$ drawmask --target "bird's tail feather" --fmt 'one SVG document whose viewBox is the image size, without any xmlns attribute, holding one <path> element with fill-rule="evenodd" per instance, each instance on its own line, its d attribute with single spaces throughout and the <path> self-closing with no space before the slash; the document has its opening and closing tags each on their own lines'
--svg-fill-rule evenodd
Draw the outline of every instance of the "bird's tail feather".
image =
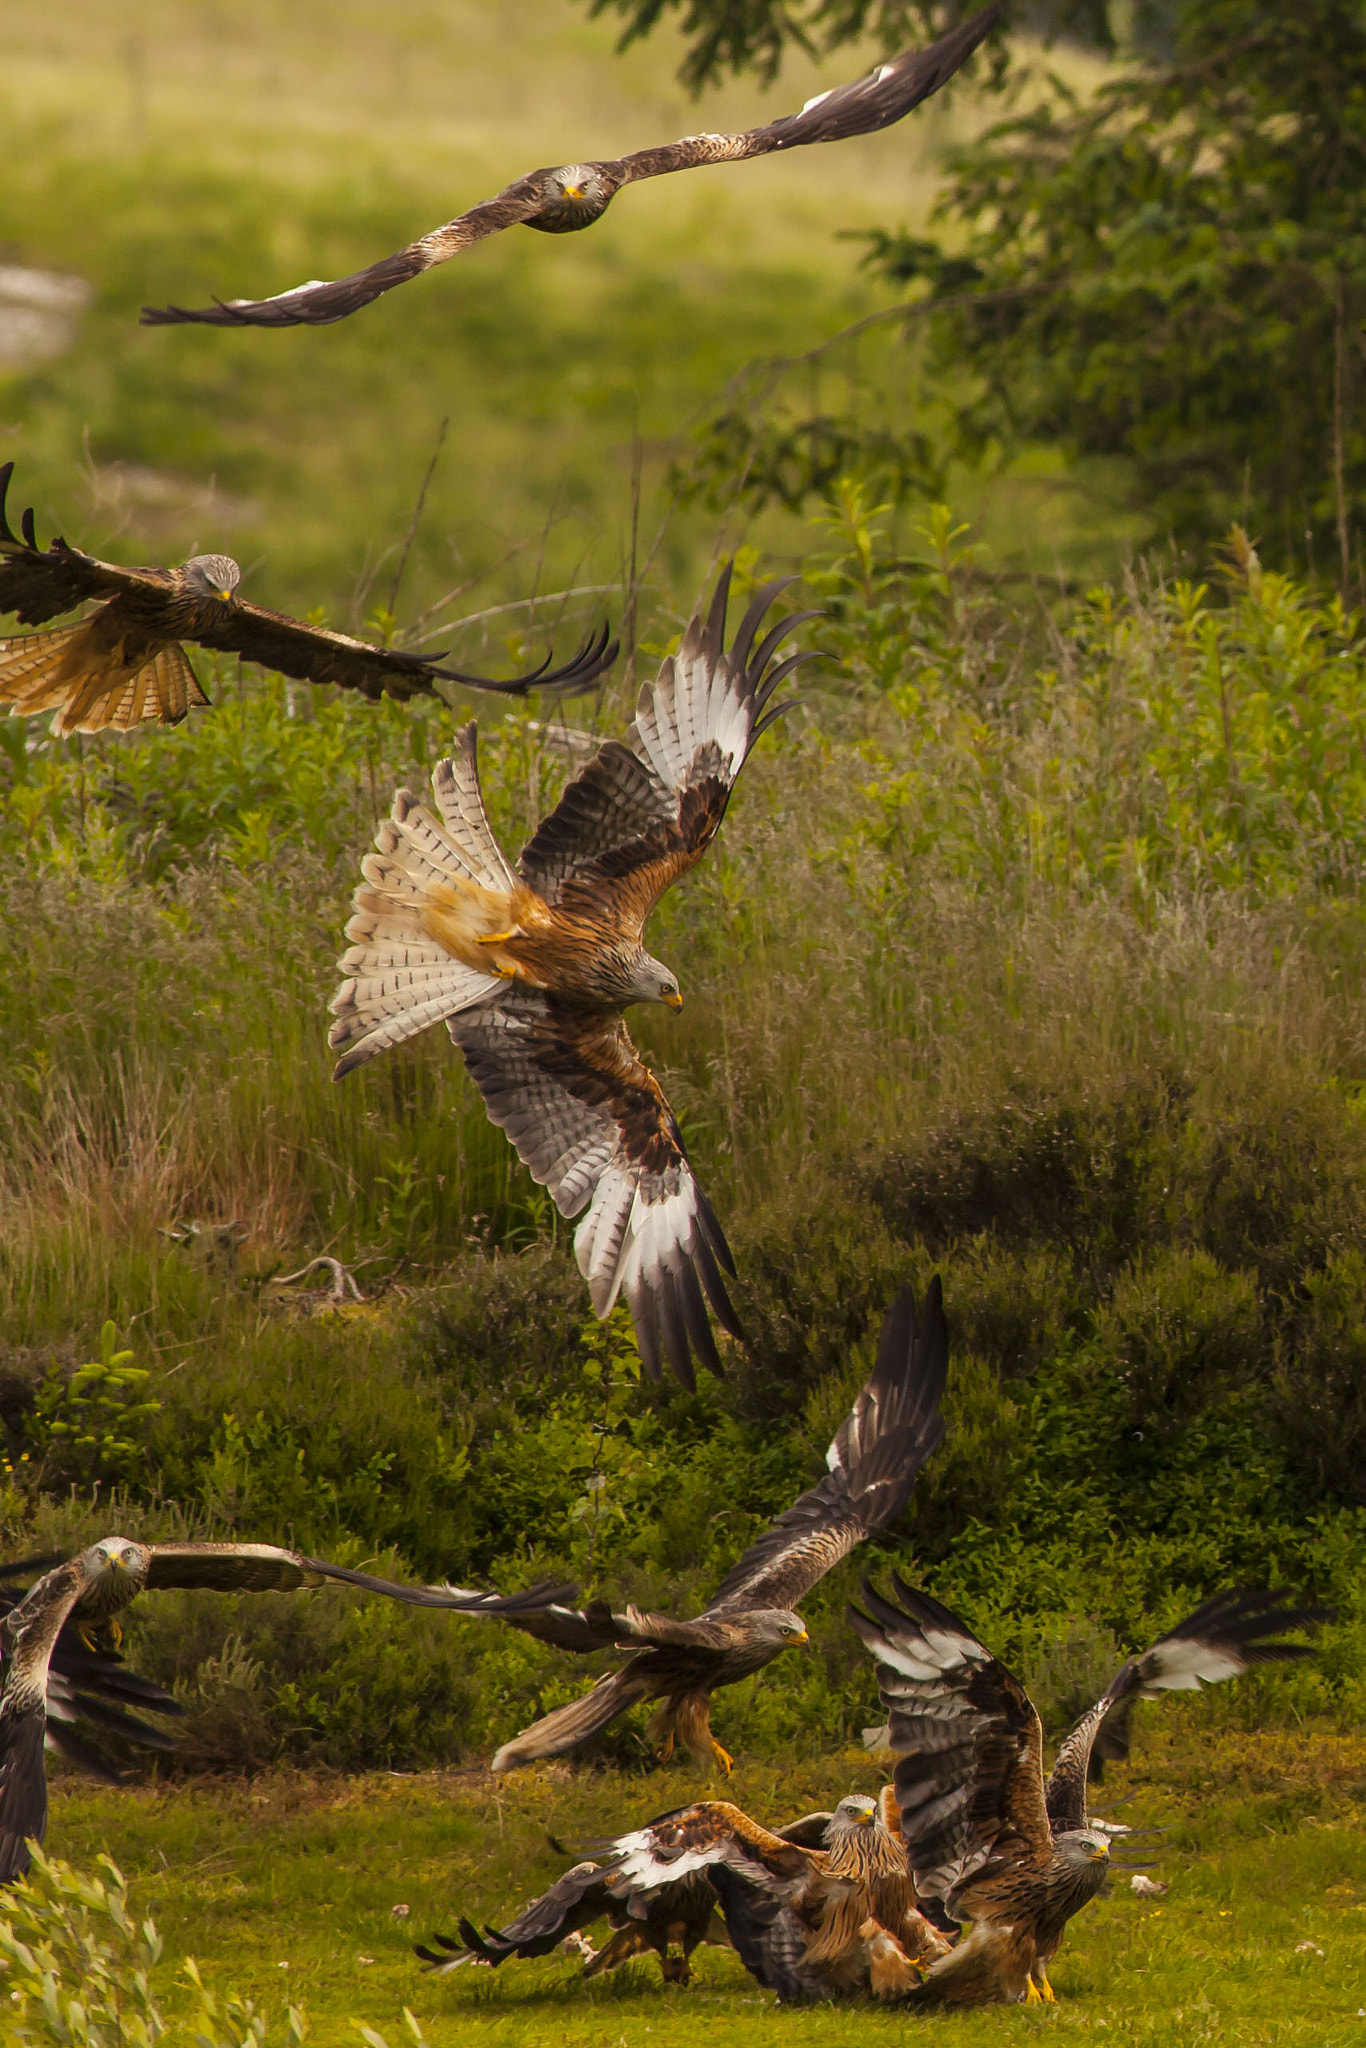
<svg viewBox="0 0 1366 2048">
<path fill-rule="evenodd" d="M 566 1753 L 610 1723 L 617 1716 L 646 1696 L 648 1684 L 621 1671 L 607 1674 L 586 1694 L 532 1724 L 495 1753 L 491 1767 L 496 1773 L 517 1768 L 538 1760 Z"/>
<path fill-rule="evenodd" d="M 0 703 L 8 703 L 14 716 L 29 716 L 53 710 L 52 731 L 58 735 L 98 732 L 112 726 L 123 731 L 145 722 L 172 724 L 183 719 L 189 705 L 209 703 L 182 648 L 173 642 L 164 645 L 130 674 L 120 647 L 99 647 L 86 621 L 74 625 L 0 640 Z"/>
<path fill-rule="evenodd" d="M 507 924 L 516 878 L 503 859 L 485 819 L 473 762 L 472 727 L 466 751 L 456 760 L 439 763 L 432 780 L 442 815 L 440 820 L 405 789 L 396 794 L 390 818 L 377 827 L 374 852 L 366 856 L 346 933 L 353 944 L 339 963 L 344 980 L 331 1006 L 335 1018 L 328 1043 L 343 1054 L 333 1071 L 337 1079 L 376 1054 L 486 999 L 500 987 L 502 978 L 470 960 L 481 940 Z"/>
<path fill-rule="evenodd" d="M 0 640 L 0 702 L 9 704 L 13 716 L 28 716 L 55 709 L 60 721 L 70 700 L 80 690 L 94 654 L 88 623 L 82 622 L 72 626 L 29 633 Z M 98 677 L 106 693 L 114 687 L 102 661 L 98 663 Z"/>
</svg>

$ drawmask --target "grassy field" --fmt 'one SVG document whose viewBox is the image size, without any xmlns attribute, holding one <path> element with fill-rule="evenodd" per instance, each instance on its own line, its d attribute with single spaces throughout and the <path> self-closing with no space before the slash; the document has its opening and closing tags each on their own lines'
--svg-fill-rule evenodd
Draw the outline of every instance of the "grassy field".
<svg viewBox="0 0 1366 2048">
<path fill-rule="evenodd" d="M 523 2048 L 561 2041 L 588 2048 L 779 2038 L 819 2044 L 900 2040 L 921 2024 L 958 2043 L 1020 2036 L 1165 2044 L 1341 2044 L 1359 2040 L 1366 1951 L 1366 1752 L 1360 1739 L 1312 1732 L 1207 1746 L 1196 1715 L 1149 1710 L 1136 1761 L 1105 1786 L 1127 1820 L 1166 1826 L 1151 1852 L 1171 1892 L 1161 1901 L 1138 1901 L 1123 1885 L 1075 1919 L 1053 1975 L 1062 2002 L 1054 2011 L 913 2019 L 894 2011 L 833 2009 L 779 2014 L 726 1951 L 702 1948 L 692 1989 L 665 1989 L 652 1960 L 582 1985 L 576 1963 L 560 1958 L 437 1979 L 421 1976 L 410 1943 L 455 1928 L 454 1914 L 502 1920 L 565 1867 L 546 1837 L 583 1844 L 697 1793 L 702 1782 L 679 1770 L 649 1779 L 557 1770 L 497 1783 L 478 1772 L 317 1780 L 286 1773 L 165 1793 L 58 1792 L 49 1843 L 54 1855 L 77 1861 L 107 1847 L 128 1877 L 134 1909 L 151 1913 L 167 1943 L 157 1982 L 171 2011 L 176 1964 L 191 1953 L 214 1988 L 244 1991 L 278 2021 L 287 2000 L 301 2005 L 319 2048 L 356 2040 L 353 2017 L 406 2042 L 400 2008 L 411 2006 L 434 2048 L 459 2041 Z M 870 1758 L 854 1753 L 739 1768 L 731 1789 L 748 1811 L 784 1818 L 881 1781 Z"/>
</svg>

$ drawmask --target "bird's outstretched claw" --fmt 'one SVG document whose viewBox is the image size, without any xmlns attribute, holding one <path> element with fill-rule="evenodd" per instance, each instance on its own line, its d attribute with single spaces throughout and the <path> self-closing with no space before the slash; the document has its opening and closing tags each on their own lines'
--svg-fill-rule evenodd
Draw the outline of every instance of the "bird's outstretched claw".
<svg viewBox="0 0 1366 2048">
<path fill-rule="evenodd" d="M 716 1761 L 725 1776 L 729 1776 L 733 1770 L 733 1758 L 713 1736 L 711 1740 L 711 1747 Z"/>
<path fill-rule="evenodd" d="M 671 1760 L 674 1749 L 674 1734 L 670 1732 L 664 1735 L 657 1752 L 657 1758 L 660 1763 L 667 1763 Z"/>
</svg>

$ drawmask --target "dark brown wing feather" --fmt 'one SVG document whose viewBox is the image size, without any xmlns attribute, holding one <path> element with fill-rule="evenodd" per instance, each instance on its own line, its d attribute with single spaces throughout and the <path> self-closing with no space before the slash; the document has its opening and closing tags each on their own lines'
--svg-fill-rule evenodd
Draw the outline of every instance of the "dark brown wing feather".
<svg viewBox="0 0 1366 2048">
<path fill-rule="evenodd" d="M 728 1935 L 743 1966 L 766 1989 L 773 1991 L 782 2004 L 802 2006 L 830 2001 L 836 1996 L 825 1972 L 807 1960 L 812 1940 L 811 1930 L 786 1899 L 764 1889 L 720 1861 L 707 1874 L 719 1900 Z"/>
<path fill-rule="evenodd" d="M 817 96 L 798 112 L 738 134 L 692 136 L 672 144 L 643 150 L 605 164 L 602 169 L 619 185 L 708 164 L 739 161 L 810 144 L 830 142 L 876 132 L 893 125 L 947 83 L 1000 21 L 1002 8 L 995 3 L 926 48 L 903 52 L 855 81 Z"/>
<path fill-rule="evenodd" d="M 690 1872 L 724 1862 L 751 1881 L 767 1884 L 782 1896 L 796 1896 L 824 1866 L 823 1854 L 783 1840 L 728 1801 L 703 1801 L 658 1817 L 645 1827 L 618 1837 L 602 1860 L 613 1873 L 614 1889 L 645 1891 L 658 1884 L 673 1881 Z"/>
<path fill-rule="evenodd" d="M 0 1689 L 0 1886 L 21 1877 L 30 1865 L 29 1839 L 42 1841 L 46 1828 L 48 1804 L 44 1748 L 47 1728 L 46 1705 L 50 1660 L 61 1632 L 84 1589 L 84 1575 L 78 1559 L 48 1572 L 0 1622 L 5 1674 Z"/>
<path fill-rule="evenodd" d="M 211 600 L 199 609 L 192 637 L 203 647 L 236 654 L 270 671 L 309 681 L 359 691 L 373 699 L 383 693 L 403 700 L 417 693 L 432 694 L 438 678 L 505 695 L 524 696 L 536 687 L 566 695 L 589 687 L 615 659 L 617 648 L 605 628 L 583 645 L 570 663 L 551 670 L 549 655 L 536 669 L 502 681 L 440 665 L 437 661 L 398 649 L 381 647 L 239 600 L 220 605 Z"/>
<path fill-rule="evenodd" d="M 620 1622 L 606 1602 L 593 1601 L 582 1611 L 551 1600 L 545 1606 L 507 1614 L 511 1626 L 555 1647 L 582 1654 L 590 1654 L 616 1647 L 620 1640 Z"/>
<path fill-rule="evenodd" d="M 715 1593 L 707 1611 L 762 1607 L 795 1608 L 822 1576 L 870 1534 L 889 1525 L 904 1508 L 921 1467 L 943 1439 L 944 1425 L 938 1411 L 946 1379 L 948 1351 L 940 1281 L 936 1275 L 927 1293 L 923 1321 L 918 1328 L 913 1291 L 907 1288 L 885 1319 L 875 1368 L 828 1450 L 829 1473 L 797 1500 L 744 1554 Z"/>
<path fill-rule="evenodd" d="M 946 1608 L 893 1575 L 899 1607 L 884 1599 L 865 1581 L 866 1613 L 850 1608 L 851 1620 L 878 1663 L 879 1688 L 890 1719 L 892 1748 L 900 1752 L 894 1779 L 907 1855 L 919 1895 L 945 1900 L 951 1913 L 960 1894 L 971 1885 L 974 1906 L 990 1907 L 998 1886 L 1008 1887 L 1043 1872 L 1052 1857 L 1052 1835 L 1045 1806 L 1040 1719 L 1017 1680 Z"/>
<path fill-rule="evenodd" d="M 479 204 L 385 259 L 337 281 L 314 281 L 263 300 L 231 300 L 203 308 L 143 307 L 141 323 L 150 326 L 191 323 L 225 326 L 287 327 L 330 324 L 350 315 L 393 288 L 407 282 L 488 237 L 532 217 L 544 203 L 544 169 L 519 178 L 492 199 Z"/>
<path fill-rule="evenodd" d="M 530 1171 L 568 1216 L 590 1205 L 575 1237 L 576 1253 L 597 1313 L 606 1315 L 619 1293 L 629 1302 L 646 1371 L 657 1378 L 664 1358 L 691 1385 L 693 1353 L 715 1372 L 721 1367 L 707 1316 L 708 1303 L 725 1329 L 738 1336 L 740 1329 L 721 1274 L 735 1270 L 719 1225 L 688 1164 L 678 1127 L 656 1080 L 639 1059 L 619 1017 L 592 1017 L 536 990 L 511 985 L 504 995 L 449 1019 L 448 1028 L 483 1096 L 491 1119 L 506 1131 Z"/>
<path fill-rule="evenodd" d="M 435 1968 L 448 1971 L 474 1958 L 495 1967 L 512 1957 L 533 1958 L 549 1954 L 569 1933 L 582 1929 L 605 1914 L 613 1902 L 608 1875 L 598 1863 L 586 1859 L 573 1867 L 504 1927 L 479 1930 L 467 1917 L 458 1921 L 462 1947 L 444 1935 L 433 1937 L 447 1953 L 443 1955 L 421 1946 L 415 1952 Z"/>
<path fill-rule="evenodd" d="M 794 578 L 780 579 L 757 592 L 728 651 L 725 647 L 725 622 L 731 575 L 729 565 L 719 579 L 706 619 L 692 618 L 676 656 L 666 658 L 655 681 L 641 687 L 629 748 L 610 741 L 572 782 L 523 850 L 517 866 L 529 886 L 571 916 L 601 918 L 609 905 L 613 917 L 640 931 L 664 890 L 701 858 L 721 826 L 732 789 L 755 741 L 781 707 L 768 709 L 774 692 L 806 654 L 770 666 L 779 645 L 811 612 L 787 617 L 755 647 L 757 629 L 773 600 Z"/>
<path fill-rule="evenodd" d="M 301 1562 L 309 1573 L 405 1604 L 473 1616 L 482 1616 L 513 1621 L 537 1616 L 543 1609 L 574 1600 L 578 1589 L 572 1582 L 540 1582 L 516 1593 L 502 1596 L 495 1591 L 396 1582 L 352 1568 L 343 1567 L 312 1558 L 302 1558 Z"/>
<path fill-rule="evenodd" d="M 946 83 L 995 25 L 1001 9 L 994 4 L 926 49 L 903 53 L 857 81 L 819 96 L 799 112 L 739 134 L 698 136 L 584 166 L 597 172 L 606 195 L 594 213 L 571 225 L 591 226 L 620 185 L 670 173 L 873 132 L 892 125 Z M 547 204 L 549 168 L 521 176 L 500 193 L 380 261 L 337 281 L 314 281 L 262 300 L 232 300 L 201 308 L 143 307 L 141 318 L 146 325 L 197 323 L 221 326 L 285 327 L 332 324 L 504 228 L 533 221 Z"/>
<path fill-rule="evenodd" d="M 39 626 L 88 600 L 133 593 L 138 597 L 142 614 L 154 618 L 175 595 L 175 578 L 169 571 L 156 568 L 129 569 L 97 559 L 55 538 L 46 549 L 38 549 L 33 511 L 28 508 L 21 518 L 22 538 L 11 530 L 6 513 L 6 496 L 15 465 L 10 461 L 0 465 L 0 615 L 14 613 L 23 624 Z"/>
<path fill-rule="evenodd" d="M 1216 1594 L 1136 1658 L 1125 1661 L 1099 1700 L 1083 1715 L 1061 1744 L 1046 1790 L 1048 1812 L 1055 1834 L 1087 1825 L 1086 1785 L 1102 1776 L 1104 1761 L 1120 1760 L 1129 1754 L 1132 1714 L 1137 1701 L 1170 1690 L 1191 1690 L 1239 1676 L 1255 1664 L 1298 1660 L 1314 1654 L 1312 1646 L 1267 1639 L 1287 1630 L 1314 1629 L 1333 1617 L 1328 1607 L 1284 1605 L 1281 1594 L 1241 1587 Z"/>
</svg>

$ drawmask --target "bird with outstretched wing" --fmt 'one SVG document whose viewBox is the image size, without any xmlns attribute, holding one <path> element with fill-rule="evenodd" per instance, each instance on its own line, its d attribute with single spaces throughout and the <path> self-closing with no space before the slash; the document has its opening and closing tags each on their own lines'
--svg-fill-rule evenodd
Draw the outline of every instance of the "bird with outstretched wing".
<svg viewBox="0 0 1366 2048">
<path fill-rule="evenodd" d="M 1109 1869 L 1110 1839 L 1085 1821 L 1055 1836 L 1048 1818 L 1043 1767 L 1043 1732 L 1037 1711 L 1017 1679 L 948 1609 L 894 1575 L 897 1605 L 864 1582 L 865 1611 L 851 1607 L 851 1620 L 873 1657 L 898 1761 L 893 1779 L 907 1858 L 918 1898 L 940 1902 L 951 1920 L 971 1919 L 971 1931 L 929 1970 L 913 2001 L 961 2006 L 1054 1998 L 1046 1972 L 1070 1918 L 1100 1892 Z"/>
<path fill-rule="evenodd" d="M 491 1768 L 499 1772 L 571 1750 L 637 1702 L 661 1701 L 650 1728 L 666 1760 L 677 1740 L 702 1762 L 713 1759 L 727 1772 L 732 1760 L 711 1732 L 710 1714 L 713 1691 L 753 1674 L 788 1647 L 806 1643 L 809 1634 L 795 1608 L 829 1570 L 869 1536 L 892 1525 L 909 1498 L 918 1473 L 943 1438 L 944 1424 L 939 1412 L 947 1371 L 947 1334 L 938 1277 L 927 1290 L 922 1320 L 917 1318 L 913 1291 L 907 1288 L 884 1320 L 875 1367 L 827 1451 L 828 1472 L 750 1546 L 697 1619 L 680 1620 L 628 1606 L 621 1614 L 599 1601 L 578 1612 L 562 1604 L 508 1618 L 513 1626 L 555 1646 L 583 1654 L 613 1647 L 633 1654 L 583 1696 L 537 1721 L 496 1751 Z"/>
<path fill-rule="evenodd" d="M 248 1542 L 146 1542 L 110 1535 L 82 1552 L 84 1582 L 72 1617 L 93 1645 L 95 1636 L 106 1631 L 118 1646 L 122 1614 L 142 1592 L 173 1589 L 237 1592 L 298 1591 L 336 1582 L 407 1604 L 478 1617 L 508 1619 L 574 1599 L 577 1590 L 571 1583 L 547 1581 L 510 1595 L 444 1583 L 437 1586 L 399 1582 L 312 1557 L 280 1546 Z M 29 1559 L 0 1566 L 0 1579 L 17 1579 L 67 1560 Z"/>
<path fill-rule="evenodd" d="M 784 2003 L 811 2004 L 865 1990 L 884 1998 L 900 1996 L 920 1982 L 924 1968 L 948 1948 L 916 1910 L 904 1850 L 888 1824 L 884 1802 L 853 1794 L 823 1816 L 814 1838 L 803 1823 L 773 1832 L 727 1801 L 699 1802 L 615 1838 L 596 1859 L 578 1864 L 505 1928 L 480 1931 L 466 1918 L 460 1922 L 461 1943 L 436 1935 L 439 1949 L 417 1948 L 424 1960 L 445 1972 L 475 1961 L 497 1966 L 511 1957 L 541 1955 L 606 1912 L 617 1933 L 588 1965 L 587 1976 L 651 1948 L 659 1954 L 666 1981 L 687 1984 L 692 1950 L 709 1934 L 711 1915 L 719 1903 L 730 1943 L 750 1973 Z"/>
<path fill-rule="evenodd" d="M 92 1738 L 164 1751 L 175 1746 L 171 1732 L 142 1716 L 183 1717 L 184 1709 L 167 1690 L 128 1667 L 112 1641 L 97 1643 L 69 1616 L 59 1630 L 46 1668 L 46 1749 L 111 1785 L 123 1782 L 102 1747 L 92 1746 Z M 66 1560 L 48 1555 L 17 1567 L 0 1568 L 0 1578 L 23 1577 L 31 1582 Z M 0 1622 L 24 1598 L 24 1591 L 0 1587 Z M 7 1642 L 0 1626 L 0 1682 L 4 1678 Z"/>
<path fill-rule="evenodd" d="M 714 164 L 737 162 L 805 146 L 874 133 L 893 125 L 946 84 L 1001 19 L 1000 5 L 992 4 L 923 50 L 905 51 L 849 84 L 818 94 L 798 112 L 738 134 L 701 134 L 618 158 L 538 169 L 391 256 L 336 282 L 317 280 L 261 300 L 235 299 L 201 308 L 144 307 L 141 321 L 156 326 L 187 323 L 278 328 L 331 324 L 500 231 L 519 224 L 552 234 L 575 232 L 596 223 L 621 187 L 650 178 Z"/>
<path fill-rule="evenodd" d="M 0 1883 L 10 1882 L 29 1868 L 28 1840 L 43 1840 L 47 1815 L 45 1746 L 107 1777 L 102 1761 L 66 1725 L 77 1720 L 152 1747 L 170 1748 L 170 1739 L 128 1711 L 132 1706 L 165 1714 L 182 1711 L 160 1688 L 123 1669 L 117 1655 L 123 1614 L 141 1592 L 182 1588 L 234 1592 L 294 1591 L 336 1581 L 409 1604 L 505 1620 L 534 1606 L 573 1599 L 573 1586 L 549 1582 L 509 1595 L 451 1586 L 405 1585 L 269 1544 L 194 1542 L 144 1543 L 116 1536 L 103 1539 L 70 1560 L 30 1559 L 0 1568 L 0 1578 L 17 1578 L 47 1566 L 20 1599 L 0 1593 L 0 1813 Z"/>
<path fill-rule="evenodd" d="M 436 693 L 439 680 L 520 698 L 536 688 L 564 695 L 588 689 L 604 672 L 618 652 L 604 625 L 567 665 L 552 670 L 549 656 L 534 671 L 502 681 L 438 665 L 440 660 L 373 644 L 253 604 L 239 597 L 240 569 L 227 555 L 198 555 L 176 568 L 129 568 L 99 560 L 55 537 L 46 549 L 38 548 L 33 510 L 23 512 L 20 535 L 9 526 L 5 504 L 14 463 L 0 464 L 0 612 L 41 630 L 0 639 L 0 703 L 13 717 L 53 713 L 52 731 L 59 735 L 180 722 L 191 706 L 209 704 L 182 643 L 231 654 L 288 677 L 354 690 L 372 699 Z M 76 624 L 50 628 L 47 622 L 92 600 L 97 608 Z"/>
<path fill-rule="evenodd" d="M 693 617 L 678 651 L 640 691 L 629 746 L 609 739 L 567 787 L 511 867 L 497 843 L 483 807 L 473 723 L 457 735 L 458 752 L 433 770 L 434 812 L 401 789 L 362 866 L 330 1035 L 338 1079 L 385 1050 L 444 1020 L 494 1121 L 567 1218 L 583 1212 L 574 1247 L 596 1313 L 605 1318 L 620 1297 L 631 1309 L 644 1368 L 657 1379 L 663 1358 L 691 1386 L 693 1356 L 721 1371 L 707 1308 L 733 1337 L 741 1330 L 723 1278 L 735 1270 L 721 1227 L 693 1172 L 674 1113 L 626 1031 L 623 1011 L 639 1001 L 682 1006 L 677 979 L 643 944 L 644 926 L 664 891 L 703 858 L 721 825 L 737 779 L 757 740 L 784 708 L 772 695 L 807 654 L 775 659 L 784 640 L 810 613 L 786 617 L 758 640 L 763 617 L 790 577 L 759 590 L 727 650 L 728 567 L 720 578 L 707 618 Z"/>
</svg>

